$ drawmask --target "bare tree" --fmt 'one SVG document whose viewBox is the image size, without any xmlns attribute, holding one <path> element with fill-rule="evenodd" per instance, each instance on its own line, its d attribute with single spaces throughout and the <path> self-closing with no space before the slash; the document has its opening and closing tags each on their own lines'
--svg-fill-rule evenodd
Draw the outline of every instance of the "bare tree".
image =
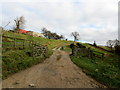
<svg viewBox="0 0 120 90">
<path fill-rule="evenodd" d="M 64 35 L 59 35 L 56 33 L 52 33 L 54 32 L 49 31 L 45 28 L 41 28 L 43 29 L 41 30 L 43 35 L 47 38 L 50 39 L 55 39 L 56 40 L 65 38 L 62 36 Z"/>
<path fill-rule="evenodd" d="M 120 55 L 120 41 L 116 39 L 115 41 L 114 39 L 114 43 L 115 53 L 119 55 Z"/>
<path fill-rule="evenodd" d="M 114 48 L 116 46 L 120 46 L 120 41 L 116 39 L 117 40 L 112 41 L 114 42 Z"/>
<path fill-rule="evenodd" d="M 80 34 L 77 32 L 72 32 L 71 35 L 72 36 L 74 37 L 74 42 L 78 40 L 79 40 Z"/>
<path fill-rule="evenodd" d="M 113 48 L 114 48 L 115 53 L 119 55 L 120 55 L 120 41 L 116 39 L 117 40 L 108 40 L 107 42 L 107 46 L 111 48 L 111 51 L 113 51 L 112 47 Z"/>
<path fill-rule="evenodd" d="M 48 38 L 48 31 L 44 26 L 41 30 L 43 35 L 47 38 Z"/>
<path fill-rule="evenodd" d="M 112 51 L 112 47 L 114 46 L 114 41 L 112 40 L 108 40 L 106 44 L 107 44 L 107 46 L 111 48 Z"/>
<path fill-rule="evenodd" d="M 62 35 L 60 35 L 59 37 L 60 39 L 64 39 L 66 38 Z"/>
<path fill-rule="evenodd" d="M 49 31 L 44 27 L 41 29 L 42 33 L 46 33 L 44 32 Z"/>
<path fill-rule="evenodd" d="M 15 25 L 14 29 L 18 31 L 19 29 L 23 29 L 25 26 L 25 20 L 24 16 L 19 16 L 21 17 L 17 17 L 14 21 L 15 21 Z"/>
</svg>

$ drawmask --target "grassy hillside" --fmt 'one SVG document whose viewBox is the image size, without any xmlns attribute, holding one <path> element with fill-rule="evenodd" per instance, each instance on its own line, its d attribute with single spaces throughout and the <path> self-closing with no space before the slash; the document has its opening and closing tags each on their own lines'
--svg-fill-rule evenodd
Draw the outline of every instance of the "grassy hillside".
<svg viewBox="0 0 120 90">
<path fill-rule="evenodd" d="M 71 42 L 72 41 L 57 40 L 47 39 L 40 37 L 33 37 L 28 35 L 16 33 L 10 32 L 4 32 L 4 36 L 10 37 L 14 37 L 13 38 L 9 38 L 3 37 L 3 41 L 2 43 L 3 47 L 2 52 L 2 62 L 3 60 L 2 66 L 3 74 L 3 78 L 5 78 L 10 75 L 24 69 L 36 64 L 37 64 L 44 61 L 47 58 L 51 55 L 52 55 L 53 50 L 52 52 L 52 50 L 53 48 L 61 46 L 70 44 Z M 41 56 L 35 57 L 31 56 L 32 52 L 33 49 L 29 47 L 29 43 L 26 41 L 24 42 L 25 46 L 23 47 L 26 49 L 22 49 L 23 40 L 20 40 L 16 39 L 16 44 L 17 44 L 16 48 L 12 48 L 14 47 L 14 38 L 24 39 L 29 40 L 31 40 L 39 44 L 45 46 L 43 45 L 47 45 L 48 49 L 46 56 Z"/>
<path fill-rule="evenodd" d="M 5 36 L 11 37 L 24 39 L 31 40 L 35 42 L 37 42 L 43 45 L 47 45 L 48 47 L 48 51 L 46 57 L 41 56 L 33 58 L 33 57 L 28 54 L 32 52 L 32 49 L 28 47 L 29 45 L 26 41 L 25 45 L 26 45 L 25 49 L 10 49 L 6 47 L 12 47 L 14 43 L 12 42 L 15 40 L 7 38 L 3 38 L 3 52 L 2 56 L 3 62 L 3 78 L 7 77 L 7 76 L 12 74 L 29 67 L 44 61 L 47 58 L 51 55 L 52 55 L 52 49 L 56 47 L 63 46 L 64 46 L 64 50 L 68 52 L 71 52 L 71 49 L 69 48 L 69 44 L 74 42 L 70 41 L 58 40 L 56 40 L 41 38 L 43 37 L 33 37 L 28 35 L 15 33 L 11 32 L 5 32 L 4 35 Z M 86 48 L 90 47 L 92 51 L 98 52 L 98 54 L 100 53 L 104 53 L 104 60 L 100 60 L 102 59 L 95 57 L 97 58 L 91 59 L 87 57 L 71 56 L 70 55 L 71 60 L 78 66 L 83 69 L 84 72 L 88 75 L 89 75 L 97 80 L 102 83 L 109 87 L 114 88 L 120 88 L 120 68 L 120 57 L 116 55 L 113 53 L 107 51 L 108 50 L 110 50 L 110 48 L 104 46 L 100 46 L 101 48 L 106 49 L 106 51 L 104 50 L 97 48 L 86 43 L 80 43 L 85 46 L 86 46 Z M 5 45 L 9 45 L 10 46 L 5 46 Z M 22 43 L 18 43 L 16 44 L 20 44 Z M 18 40 L 17 40 L 18 42 L 20 41 Z M 7 42 L 7 43 L 5 42 L 6 40 Z"/>
<path fill-rule="evenodd" d="M 104 53 L 104 54 L 107 53 L 107 54 L 113 54 L 107 51 L 107 50 L 110 50 L 110 48 L 105 46 L 98 46 L 98 47 L 105 49 L 105 50 L 102 50 L 90 45 L 88 43 L 82 43 L 82 45 L 86 46 L 87 48 L 90 47 L 93 51 L 100 52 L 100 53 Z M 105 50 L 106 50 L 106 51 Z"/>
<path fill-rule="evenodd" d="M 43 45 L 47 45 L 49 49 L 52 49 L 56 47 L 67 45 L 73 42 L 73 41 L 57 40 L 49 39 L 48 39 L 40 37 L 33 37 L 29 35 L 22 34 L 10 32 L 5 32 L 4 34 L 5 36 L 18 38 L 30 40 L 37 42 Z"/>
<path fill-rule="evenodd" d="M 99 59 L 101 58 L 95 58 L 93 59 L 86 57 L 73 56 L 71 55 L 70 57 L 73 62 L 78 66 L 83 69 L 83 73 L 84 72 L 88 75 L 89 75 L 94 78 L 98 81 L 107 86 L 111 88 L 120 88 L 120 64 L 119 65 L 120 61 L 120 56 L 118 56 L 112 53 L 105 51 L 102 50 L 91 46 L 89 44 L 83 43 L 82 45 L 86 46 L 87 48 L 90 47 L 92 51 L 96 51 L 102 53 L 104 53 L 105 54 L 104 59 L 104 60 Z M 65 46 L 67 47 L 64 47 L 64 50 L 68 52 L 71 52 L 71 48 L 70 50 L 69 46 Z M 105 49 L 107 47 L 101 46 Z"/>
</svg>

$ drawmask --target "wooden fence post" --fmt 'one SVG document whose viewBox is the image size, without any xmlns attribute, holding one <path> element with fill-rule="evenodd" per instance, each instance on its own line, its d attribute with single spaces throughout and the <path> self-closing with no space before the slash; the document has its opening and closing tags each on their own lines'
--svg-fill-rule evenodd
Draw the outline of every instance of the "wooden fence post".
<svg viewBox="0 0 120 90">
<path fill-rule="evenodd" d="M 16 48 L 16 38 L 14 38 L 14 48 Z"/>
<path fill-rule="evenodd" d="M 31 46 L 31 41 L 29 41 L 29 49 Z"/>
<path fill-rule="evenodd" d="M 32 51 L 33 61 L 35 59 L 34 56 L 34 42 L 32 40 Z"/>
<path fill-rule="evenodd" d="M 90 56 L 92 60 L 93 58 L 93 51 L 90 51 Z"/>
<path fill-rule="evenodd" d="M 104 52 L 102 55 L 102 60 L 104 60 Z"/>
<path fill-rule="evenodd" d="M 25 40 L 23 40 L 23 50 L 25 47 Z"/>
<path fill-rule="evenodd" d="M 91 51 L 89 46 L 88 51 L 88 57 L 91 58 Z"/>
</svg>

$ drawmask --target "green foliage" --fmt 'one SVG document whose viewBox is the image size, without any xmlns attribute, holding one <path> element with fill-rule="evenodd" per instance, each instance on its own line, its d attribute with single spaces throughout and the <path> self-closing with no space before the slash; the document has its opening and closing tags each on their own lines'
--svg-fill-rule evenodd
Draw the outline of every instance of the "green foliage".
<svg viewBox="0 0 120 90">
<path fill-rule="evenodd" d="M 115 53 L 119 55 L 120 55 L 120 45 L 116 45 L 115 48 Z"/>
<path fill-rule="evenodd" d="M 93 46 L 97 46 L 96 41 L 94 41 Z"/>
</svg>

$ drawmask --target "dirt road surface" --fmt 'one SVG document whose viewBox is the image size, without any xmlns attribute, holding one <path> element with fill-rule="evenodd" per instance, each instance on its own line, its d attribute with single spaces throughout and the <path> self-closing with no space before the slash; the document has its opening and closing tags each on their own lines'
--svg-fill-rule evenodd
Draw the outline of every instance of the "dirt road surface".
<svg viewBox="0 0 120 90">
<path fill-rule="evenodd" d="M 81 69 L 74 64 L 70 59 L 69 54 L 63 51 L 59 50 L 54 50 L 54 54 L 49 58 L 44 61 L 44 62 L 27 69 L 12 75 L 13 76 L 8 77 L 7 79 L 3 80 L 3 88 L 31 88 L 29 87 L 36 88 L 105 88 L 105 86 L 92 79 L 92 78 L 88 76 L 84 73 L 83 73 Z"/>
</svg>

